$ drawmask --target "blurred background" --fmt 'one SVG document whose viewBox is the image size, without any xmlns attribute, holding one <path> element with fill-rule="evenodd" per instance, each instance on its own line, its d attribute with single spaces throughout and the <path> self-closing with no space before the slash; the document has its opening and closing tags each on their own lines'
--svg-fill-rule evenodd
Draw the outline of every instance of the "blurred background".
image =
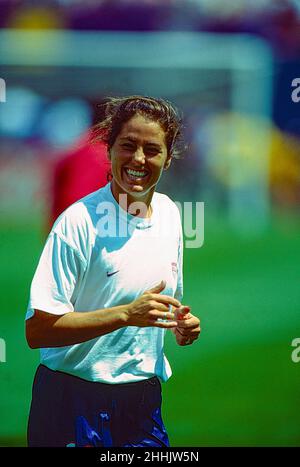
<svg viewBox="0 0 300 467">
<path fill-rule="evenodd" d="M 186 348 L 176 346 L 170 334 L 166 338 L 166 352 L 173 369 L 173 376 L 163 388 L 165 421 L 173 446 L 300 446 L 300 365 L 291 360 L 293 338 L 300 337 L 299 280 L 300 237 L 300 96 L 293 80 L 300 77 L 300 0 L 237 0 L 233 3 L 222 0 L 74 0 L 34 1 L 0 0 L 0 107 L 0 178 L 1 294 L 0 337 L 7 353 L 0 358 L 0 446 L 24 446 L 33 375 L 39 360 L 39 352 L 28 349 L 24 336 L 24 319 L 31 280 L 47 235 L 55 218 L 69 204 L 106 183 L 107 163 L 105 146 L 88 144 L 89 128 L 103 117 L 101 103 L 106 96 L 144 94 L 167 98 L 183 111 L 188 150 L 183 160 L 175 160 L 158 187 L 176 201 L 204 201 L 205 208 L 204 245 L 199 249 L 185 249 L 185 301 L 201 319 L 203 329 L 198 343 Z"/>
</svg>

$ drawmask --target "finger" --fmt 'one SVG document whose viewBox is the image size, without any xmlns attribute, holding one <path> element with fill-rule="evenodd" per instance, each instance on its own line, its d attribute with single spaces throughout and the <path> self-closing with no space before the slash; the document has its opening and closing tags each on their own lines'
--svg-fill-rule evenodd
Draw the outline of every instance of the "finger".
<svg viewBox="0 0 300 467">
<path fill-rule="evenodd" d="M 180 311 L 179 312 L 177 311 L 181 309 L 181 307 L 176 307 L 172 306 L 172 311 L 175 315 L 177 320 L 185 320 L 191 318 L 193 316 L 192 314 L 188 312 L 188 313 L 183 315 Z"/>
<path fill-rule="evenodd" d="M 171 322 L 165 321 L 154 321 L 149 324 L 149 326 L 150 326 L 162 328 L 169 329 L 177 326 L 176 321 L 169 321 Z"/>
<path fill-rule="evenodd" d="M 151 297 L 149 297 L 153 300 L 157 300 L 155 301 L 163 303 L 170 305 L 172 305 L 177 308 L 181 306 L 181 303 L 176 299 L 167 295 L 157 294 L 155 293 L 151 293 Z"/>
<path fill-rule="evenodd" d="M 185 338 L 180 338 L 182 339 L 177 339 L 177 343 L 181 346 L 185 346 L 190 344 L 191 342 Z"/>
<path fill-rule="evenodd" d="M 200 321 L 194 318 L 196 317 L 190 316 L 192 317 L 182 320 L 178 320 L 179 324 L 178 327 L 187 329 L 191 329 L 198 328 L 200 324 L 199 322 Z M 175 313 L 176 320 L 178 318 Z"/>
<path fill-rule="evenodd" d="M 150 317 L 151 315 L 151 321 L 152 319 L 157 320 L 155 319 L 169 320 L 174 322 L 178 322 L 174 320 L 176 319 L 173 312 L 160 312 L 160 311 L 156 309 L 157 310 L 151 310 L 151 312 L 149 312 Z"/>
<path fill-rule="evenodd" d="M 176 318 L 180 320 L 182 319 L 186 319 L 187 317 L 190 313 L 190 307 L 188 306 L 183 306 L 183 305 L 181 306 L 175 310 Z"/>
<path fill-rule="evenodd" d="M 163 312 L 169 312 L 170 309 L 168 305 L 161 303 L 159 303 L 155 301 L 153 304 L 153 310 L 151 311 L 155 311 L 157 310 Z M 173 318 L 176 316 L 172 312 Z"/>
<path fill-rule="evenodd" d="M 179 333 L 183 338 L 187 338 L 190 334 L 190 331 L 186 331 L 181 329 L 180 331 L 178 328 L 178 327 L 177 325 L 176 332 Z"/>
<path fill-rule="evenodd" d="M 191 330 L 192 329 L 188 329 L 186 330 L 181 328 L 179 329 L 177 325 L 176 332 L 178 333 L 182 336 L 186 338 L 189 337 L 192 339 L 196 339 L 198 338 L 201 331 L 201 329 L 200 328 L 196 328 Z"/>
<path fill-rule="evenodd" d="M 177 342 L 181 345 L 188 345 L 193 343 L 198 337 L 199 336 L 191 335 L 192 334 L 178 336 L 178 333 L 177 336 Z"/>
<path fill-rule="evenodd" d="M 189 319 L 185 319 L 187 320 L 178 320 L 178 327 L 182 333 L 183 330 L 189 330 L 193 328 L 193 324 L 191 323 Z"/>
<path fill-rule="evenodd" d="M 152 288 L 144 292 L 147 293 L 154 293 L 158 294 L 163 290 L 165 289 L 166 285 L 166 281 L 162 280 L 161 282 Z"/>
</svg>

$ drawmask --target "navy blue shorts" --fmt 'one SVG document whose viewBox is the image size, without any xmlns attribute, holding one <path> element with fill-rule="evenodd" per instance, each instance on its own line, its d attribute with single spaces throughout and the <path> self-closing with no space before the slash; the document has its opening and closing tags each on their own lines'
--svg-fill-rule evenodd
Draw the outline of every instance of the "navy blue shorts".
<svg viewBox="0 0 300 467">
<path fill-rule="evenodd" d="M 113 385 L 96 382 L 90 382 L 62 372 L 51 370 L 43 365 L 39 365 L 34 379 L 30 412 L 28 424 L 28 446 L 60 447 L 64 446 L 127 447 L 169 447 L 169 440 L 161 416 L 161 385 L 159 379 L 155 377 L 140 382 Z"/>
</svg>

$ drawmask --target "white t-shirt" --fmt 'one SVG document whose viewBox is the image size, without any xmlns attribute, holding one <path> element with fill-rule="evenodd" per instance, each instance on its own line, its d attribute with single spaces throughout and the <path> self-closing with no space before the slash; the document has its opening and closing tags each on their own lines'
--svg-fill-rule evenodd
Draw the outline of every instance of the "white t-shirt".
<svg viewBox="0 0 300 467">
<path fill-rule="evenodd" d="M 69 207 L 56 221 L 48 237 L 32 282 L 26 319 L 32 318 L 35 308 L 58 316 L 72 311 L 81 312 L 92 311 L 130 303 L 162 280 L 166 280 L 166 287 L 162 293 L 182 300 L 182 233 L 180 216 L 177 206 L 166 195 L 155 193 L 152 200 L 153 213 L 150 219 L 130 215 L 118 205 L 111 192 L 111 185 L 107 184 L 104 188 L 92 193 Z M 139 381 L 157 375 L 164 382 L 172 375 L 171 369 L 163 350 L 165 330 L 155 327 L 138 327 L 128 326 L 85 342 L 69 346 L 41 349 L 41 363 L 54 370 L 59 370 L 88 380 L 115 384 Z"/>
</svg>

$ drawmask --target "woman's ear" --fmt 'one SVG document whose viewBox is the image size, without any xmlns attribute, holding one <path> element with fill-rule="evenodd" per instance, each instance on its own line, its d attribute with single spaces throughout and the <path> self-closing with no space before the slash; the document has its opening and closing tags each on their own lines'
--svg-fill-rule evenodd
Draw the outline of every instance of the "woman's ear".
<svg viewBox="0 0 300 467">
<path fill-rule="evenodd" d="M 172 157 L 173 156 L 169 155 L 166 160 L 165 164 L 164 165 L 164 170 L 166 170 L 170 167 L 172 159 Z"/>
</svg>

